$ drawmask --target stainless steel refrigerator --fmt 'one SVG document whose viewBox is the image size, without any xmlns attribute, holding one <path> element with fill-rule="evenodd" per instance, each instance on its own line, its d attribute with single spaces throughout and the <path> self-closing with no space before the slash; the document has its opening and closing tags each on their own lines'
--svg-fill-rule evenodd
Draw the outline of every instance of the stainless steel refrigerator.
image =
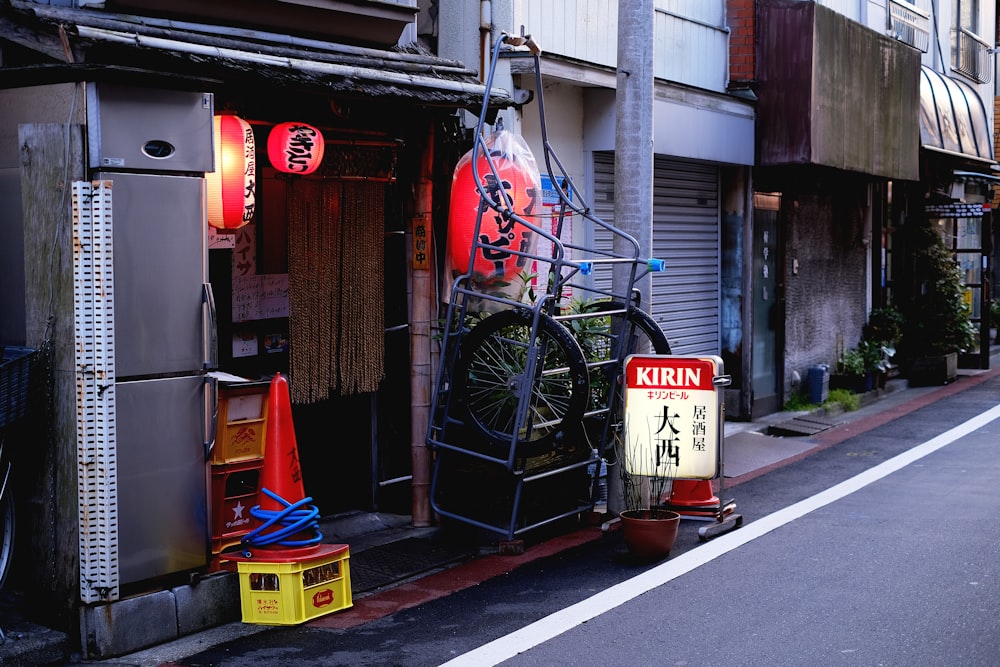
<svg viewBox="0 0 1000 667">
<path fill-rule="evenodd" d="M 215 366 L 214 314 L 208 277 L 205 173 L 213 169 L 212 129 L 213 103 L 211 94 L 158 90 L 99 84 L 88 87 L 88 147 L 93 179 L 112 181 L 112 213 L 114 289 L 114 330 L 119 582 L 123 585 L 204 567 L 210 555 L 209 501 L 210 471 L 205 459 L 214 436 L 215 391 L 206 373 Z"/>
</svg>

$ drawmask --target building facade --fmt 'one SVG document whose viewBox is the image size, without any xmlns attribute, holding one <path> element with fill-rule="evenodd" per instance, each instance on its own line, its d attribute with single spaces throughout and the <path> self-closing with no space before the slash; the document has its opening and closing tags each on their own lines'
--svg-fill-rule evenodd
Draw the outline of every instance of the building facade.
<svg viewBox="0 0 1000 667">
<path fill-rule="evenodd" d="M 108 213 L 72 188 L 151 174 L 208 182 L 218 157 L 203 133 L 192 149 L 213 159 L 165 169 L 169 157 L 173 99 L 245 120 L 256 145 L 253 212 L 237 231 L 209 231 L 187 249 L 205 268 L 195 310 L 206 310 L 212 293 L 217 316 L 207 328 L 218 352 L 198 368 L 251 380 L 289 374 L 306 492 L 325 514 L 362 510 L 411 514 L 416 525 L 430 525 L 427 408 L 438 353 L 434 340 L 452 269 L 443 258 L 451 180 L 485 97 L 492 127 L 500 121 L 542 155 L 542 126 L 573 181 L 603 220 L 615 221 L 618 3 L 612 0 L 439 0 L 325 3 L 323 8 L 269 2 L 175 3 L 58 1 L 8 3 L 0 16 L 0 150 L 1 232 L 0 341 L 46 349 L 52 369 L 45 442 L 23 458 L 21 570 L 36 603 L 53 622 L 76 633 L 91 658 L 121 654 L 232 618 L 232 605 L 218 604 L 218 553 L 228 542 L 204 510 L 194 524 L 203 534 L 202 562 L 134 564 L 143 544 L 142 521 L 107 522 L 125 512 L 99 482 L 118 481 L 118 472 L 91 473 L 90 456 L 121 459 L 134 471 L 155 460 L 128 428 L 91 432 L 84 427 L 94 415 L 125 425 L 125 409 L 76 355 L 81 348 L 113 364 L 117 345 L 161 357 L 173 344 L 130 331 L 102 349 L 87 336 L 100 328 L 95 315 L 80 315 L 73 206 L 86 200 L 88 215 Z M 666 272 L 652 275 L 648 309 L 678 355 L 720 355 L 734 381 L 725 396 L 728 419 L 751 419 L 780 409 L 814 365 L 834 366 L 839 352 L 857 342 L 872 307 L 894 303 L 913 288 L 896 234 L 916 219 L 938 224 L 966 273 L 966 292 L 976 325 L 991 294 L 988 202 L 992 200 L 993 166 L 992 46 L 996 19 L 993 3 L 961 0 L 658 0 L 654 3 L 652 256 L 666 260 Z M 273 127 L 289 121 L 318 127 L 328 148 L 320 170 L 306 177 L 281 171 L 265 149 Z M 542 49 L 542 91 L 519 60 L 500 64 L 490 90 L 482 82 L 499 32 L 520 33 L 522 25 Z M 137 164 L 107 149 L 123 126 L 135 127 L 149 162 Z M 115 632 L 115 615 L 149 614 L 150 635 L 126 638 Z M 212 476 L 232 472 L 205 450 L 204 505 L 218 504 Z M 147 234 L 147 258 L 118 243 L 115 252 L 159 277 Z M 598 246 L 609 241 L 599 231 L 570 223 L 573 243 Z M 136 420 L 175 426 L 157 402 L 145 401 Z M 157 491 L 123 475 L 122 498 Z M 216 434 L 192 417 L 196 449 Z M 160 194 L 161 219 L 171 224 L 174 201 Z M 145 523 L 170 523 L 177 519 L 165 510 Z M 983 363 L 972 349 L 964 363 Z M 124 379 L 148 381 L 143 371 Z"/>
</svg>

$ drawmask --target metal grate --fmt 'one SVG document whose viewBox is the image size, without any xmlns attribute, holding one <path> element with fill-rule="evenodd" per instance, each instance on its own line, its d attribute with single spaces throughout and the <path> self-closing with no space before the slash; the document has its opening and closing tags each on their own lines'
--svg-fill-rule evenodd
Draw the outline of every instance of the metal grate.
<svg viewBox="0 0 1000 667">
<path fill-rule="evenodd" d="M 926 53 L 929 47 L 930 25 L 930 14 L 916 7 L 909 0 L 890 0 L 889 4 L 890 12 L 890 35 L 896 39 L 916 48 L 922 52 Z"/>
<path fill-rule="evenodd" d="M 80 593 L 82 603 L 118 600 L 118 554 L 117 477 L 115 419 L 115 395 L 111 181 L 73 182 L 72 192 L 74 245 L 74 293 L 75 367 L 77 398 L 77 425 L 79 521 Z"/>
<path fill-rule="evenodd" d="M 989 83 L 992 79 L 993 60 L 990 45 L 979 37 L 964 28 L 960 28 L 952 30 L 953 50 L 952 66 L 955 71 L 965 75 L 978 83 Z"/>
</svg>

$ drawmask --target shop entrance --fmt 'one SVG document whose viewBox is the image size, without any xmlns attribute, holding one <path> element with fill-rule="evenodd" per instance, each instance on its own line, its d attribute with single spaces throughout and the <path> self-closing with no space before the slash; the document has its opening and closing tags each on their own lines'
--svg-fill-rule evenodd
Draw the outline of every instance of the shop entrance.
<svg viewBox="0 0 1000 667">
<path fill-rule="evenodd" d="M 967 217 L 949 217 L 931 218 L 931 223 L 940 235 L 945 245 L 954 255 L 963 275 L 964 281 L 963 299 L 970 312 L 970 320 L 978 334 L 976 347 L 959 355 L 959 367 L 977 369 L 989 368 L 990 351 L 989 346 L 990 307 L 989 256 L 984 247 L 984 240 L 989 239 L 992 232 L 990 228 L 991 216 L 988 210 L 984 214 Z"/>
<path fill-rule="evenodd" d="M 754 417 L 779 411 L 783 403 L 782 386 L 781 351 L 784 320 L 782 290 L 783 285 L 782 276 L 783 267 L 780 237 L 779 214 L 781 195 L 776 193 L 754 193 L 753 234 L 753 252 L 751 288 L 753 295 L 752 356 L 753 398 L 751 412 Z"/>
<path fill-rule="evenodd" d="M 210 273 L 217 301 L 220 368 L 232 374 L 251 379 L 268 378 L 279 372 L 288 376 L 298 450 L 302 463 L 304 489 L 324 515 L 358 510 L 408 514 L 411 510 L 409 331 L 407 327 L 406 247 L 403 224 L 392 178 L 375 176 L 347 178 L 337 175 L 288 176 L 267 167 L 258 170 L 258 214 L 256 222 L 231 235 L 228 246 L 210 251 Z M 366 151 L 394 151 L 394 143 L 368 141 Z M 357 149 L 331 142 L 328 151 Z M 357 158 L 333 164 L 359 163 Z"/>
</svg>

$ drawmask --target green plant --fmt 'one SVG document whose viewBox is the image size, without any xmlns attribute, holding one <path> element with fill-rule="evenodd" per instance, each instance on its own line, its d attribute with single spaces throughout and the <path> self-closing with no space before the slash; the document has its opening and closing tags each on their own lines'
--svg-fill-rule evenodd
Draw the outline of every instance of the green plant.
<svg viewBox="0 0 1000 667">
<path fill-rule="evenodd" d="M 863 376 L 870 373 L 885 371 L 889 364 L 888 359 L 891 355 L 890 349 L 878 342 L 863 340 L 855 347 L 844 350 L 838 358 L 837 367 L 838 373 L 855 376 Z"/>
<path fill-rule="evenodd" d="M 834 389 L 829 392 L 827 400 L 824 403 L 824 407 L 838 407 L 846 412 L 857 410 L 860 405 L 860 399 L 858 395 L 847 389 Z"/>
<path fill-rule="evenodd" d="M 946 247 L 937 231 L 926 224 L 910 230 L 913 249 L 913 272 L 916 282 L 912 286 L 910 298 L 903 304 L 904 321 L 901 346 L 908 358 L 935 356 L 972 349 L 977 343 L 976 331 L 970 320 L 970 310 L 965 300 L 964 276 L 951 251 Z"/>
<path fill-rule="evenodd" d="M 786 411 L 805 411 L 813 409 L 817 406 L 809 401 L 808 393 L 803 391 L 797 391 L 792 393 L 782 408 Z"/>
<path fill-rule="evenodd" d="M 842 351 L 837 361 L 837 372 L 844 375 L 861 376 L 865 374 L 865 358 L 860 349 L 856 347 Z"/>
<path fill-rule="evenodd" d="M 864 325 L 862 335 L 864 340 L 883 344 L 889 346 L 895 345 L 900 339 L 904 322 L 903 317 L 899 310 L 892 306 L 873 308 L 869 315 L 868 322 Z"/>
<path fill-rule="evenodd" d="M 991 301 L 990 308 L 990 326 L 996 328 L 1000 329 L 1000 298 L 995 298 Z"/>
</svg>

